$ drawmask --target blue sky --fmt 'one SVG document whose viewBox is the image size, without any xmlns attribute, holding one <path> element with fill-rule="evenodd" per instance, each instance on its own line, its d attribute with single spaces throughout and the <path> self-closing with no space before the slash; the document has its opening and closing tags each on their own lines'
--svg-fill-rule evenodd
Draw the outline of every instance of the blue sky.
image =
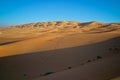
<svg viewBox="0 0 120 80">
<path fill-rule="evenodd" d="M 65 20 L 76 21 L 83 22 L 92 21 L 109 22 L 120 22 L 120 0 L 0 0 L 0 26 L 6 26 L 11 25 L 22 24 L 36 22 L 53 21 Z"/>
</svg>

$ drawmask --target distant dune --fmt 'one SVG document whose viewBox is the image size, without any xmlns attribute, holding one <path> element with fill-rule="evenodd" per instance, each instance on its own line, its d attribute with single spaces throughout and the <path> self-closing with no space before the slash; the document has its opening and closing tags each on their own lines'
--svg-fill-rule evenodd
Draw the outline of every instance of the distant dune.
<svg viewBox="0 0 120 80">
<path fill-rule="evenodd" d="M 91 22 L 85 22 L 63 21 L 55 21 L 53 22 L 40 22 L 27 24 L 12 26 L 4 27 L 0 27 L 0 65 L 1 63 L 0 70 L 0 74 L 2 75 L 1 80 L 108 80 L 115 77 L 120 76 L 120 44 L 120 24 L 118 23 L 109 23 L 111 24 L 93 21 Z"/>
</svg>

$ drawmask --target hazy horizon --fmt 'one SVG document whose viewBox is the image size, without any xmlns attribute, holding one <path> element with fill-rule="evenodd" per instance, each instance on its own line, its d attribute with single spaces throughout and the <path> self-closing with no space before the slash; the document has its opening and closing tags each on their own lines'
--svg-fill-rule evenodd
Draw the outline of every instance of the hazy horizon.
<svg viewBox="0 0 120 80">
<path fill-rule="evenodd" d="M 120 5 L 119 6 L 120 1 L 118 0 L 99 0 L 101 1 L 95 0 L 2 0 L 0 4 L 0 22 L 0 26 L 7 26 L 23 24 L 31 23 L 36 22 L 56 21 L 66 20 L 71 21 L 83 22 L 96 21 L 108 23 L 115 22 L 120 22 L 120 15 L 119 17 L 120 11 L 119 9 Z"/>
</svg>

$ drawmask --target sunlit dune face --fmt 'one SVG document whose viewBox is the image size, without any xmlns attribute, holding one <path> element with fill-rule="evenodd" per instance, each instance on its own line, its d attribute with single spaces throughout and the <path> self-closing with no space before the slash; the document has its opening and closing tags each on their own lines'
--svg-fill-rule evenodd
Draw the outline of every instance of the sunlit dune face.
<svg viewBox="0 0 120 80">
<path fill-rule="evenodd" d="M 28 53 L 32 52 L 43 51 L 59 49 L 72 47 L 79 46 L 96 43 L 99 42 L 107 40 L 115 37 L 120 36 L 120 32 L 119 34 L 120 29 L 120 25 L 118 24 L 110 24 L 98 22 L 85 22 L 87 23 L 69 21 L 58 21 L 54 22 L 51 22 L 35 23 L 20 25 L 8 27 L 2 28 L 0 28 L 0 55 L 1 57 L 4 56 L 14 55 Z"/>
</svg>

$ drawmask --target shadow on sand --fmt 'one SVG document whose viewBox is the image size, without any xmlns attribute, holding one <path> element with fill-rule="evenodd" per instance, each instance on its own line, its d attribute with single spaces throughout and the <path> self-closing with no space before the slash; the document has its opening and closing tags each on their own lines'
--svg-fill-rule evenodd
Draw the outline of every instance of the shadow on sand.
<svg viewBox="0 0 120 80">
<path fill-rule="evenodd" d="M 16 41 L 12 41 L 8 42 L 0 43 L 0 46 L 6 45 L 18 42 L 22 41 L 23 40 L 18 40 Z"/>
<path fill-rule="evenodd" d="M 120 37 L 118 37 L 105 41 L 93 44 L 82 46 L 80 46 L 68 48 L 53 50 L 46 51 L 40 52 L 29 53 L 24 54 L 11 56 L 3 57 L 0 58 L 0 72 L 2 80 L 30 80 L 30 78 L 26 79 L 24 78 L 31 76 L 39 75 L 47 71 L 51 71 L 52 70 L 54 72 L 58 71 L 62 69 L 67 69 L 65 68 L 71 69 L 71 66 L 77 65 L 87 61 L 92 59 L 96 57 L 97 56 L 102 56 L 106 55 L 106 52 L 109 52 L 109 48 L 111 47 L 118 46 L 120 49 Z M 19 41 L 12 41 L 14 42 L 5 43 L 3 44 L 8 44 L 17 42 Z M 51 72 L 47 73 L 45 75 L 51 74 Z"/>
</svg>

